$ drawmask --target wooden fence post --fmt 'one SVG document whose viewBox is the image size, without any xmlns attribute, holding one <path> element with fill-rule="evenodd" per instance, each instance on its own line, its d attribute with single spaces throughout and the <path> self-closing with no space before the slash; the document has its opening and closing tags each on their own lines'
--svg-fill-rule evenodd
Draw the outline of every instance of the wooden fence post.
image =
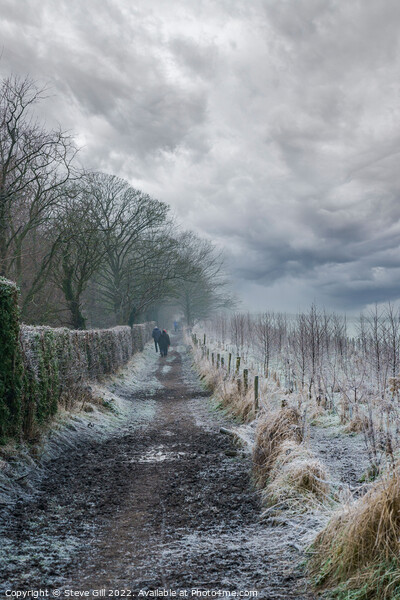
<svg viewBox="0 0 400 600">
<path fill-rule="evenodd" d="M 237 377 L 239 375 L 240 365 L 241 360 L 240 357 L 237 357 L 236 360 L 236 369 L 235 373 Z"/>
<path fill-rule="evenodd" d="M 254 408 L 255 412 L 257 412 L 259 408 L 259 376 L 255 376 L 254 379 Z"/>
<path fill-rule="evenodd" d="M 248 369 L 244 369 L 243 372 L 244 391 L 246 394 L 248 390 Z"/>
</svg>

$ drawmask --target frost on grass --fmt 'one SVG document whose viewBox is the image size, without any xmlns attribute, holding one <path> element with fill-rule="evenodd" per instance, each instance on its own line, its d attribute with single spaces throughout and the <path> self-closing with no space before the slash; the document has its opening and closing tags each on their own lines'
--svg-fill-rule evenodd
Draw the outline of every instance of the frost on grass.
<svg viewBox="0 0 400 600">
<path fill-rule="evenodd" d="M 281 444 L 269 476 L 268 483 L 262 494 L 265 506 L 273 506 L 279 504 L 281 508 L 285 508 L 297 513 L 308 512 L 313 509 L 319 510 L 332 500 L 329 482 L 329 475 L 326 468 L 304 444 L 299 444 L 294 441 L 286 441 Z"/>
<path fill-rule="evenodd" d="M 333 597 L 388 599 L 398 598 L 400 591 L 400 486 L 399 463 L 396 468 L 386 473 L 380 481 L 376 483 L 368 493 L 355 502 L 344 506 L 335 514 L 313 543 L 310 564 L 310 572 L 315 577 L 318 587 L 330 590 Z"/>
<path fill-rule="evenodd" d="M 263 503 L 267 508 L 264 512 L 264 516 L 269 518 L 283 511 L 288 511 L 292 514 L 299 514 L 322 509 L 332 501 L 328 472 L 324 464 L 318 460 L 310 448 L 305 444 L 300 415 L 296 409 L 286 407 L 271 414 L 263 413 L 258 422 L 253 456 L 255 477 L 257 484 L 261 489 Z"/>
</svg>

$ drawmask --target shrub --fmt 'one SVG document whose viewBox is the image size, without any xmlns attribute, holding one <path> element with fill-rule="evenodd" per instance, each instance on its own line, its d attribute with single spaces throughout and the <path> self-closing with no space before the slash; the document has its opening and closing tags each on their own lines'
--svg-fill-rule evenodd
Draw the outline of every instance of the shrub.
<svg viewBox="0 0 400 600">
<path fill-rule="evenodd" d="M 75 397 L 80 397 L 82 388 L 87 380 L 94 379 L 113 372 L 126 363 L 135 352 L 143 349 L 144 341 L 150 338 L 151 326 L 145 325 L 122 326 L 109 329 L 84 331 L 59 328 L 21 326 L 22 355 L 24 368 L 23 403 L 23 432 L 28 437 L 35 436 L 38 425 L 44 422 L 56 413 L 60 401 L 68 408 L 74 404 Z"/>
<path fill-rule="evenodd" d="M 38 426 L 48 420 L 56 413 L 60 402 L 71 406 L 76 395 L 80 395 L 79 390 L 84 388 L 84 382 L 113 372 L 126 363 L 135 352 L 142 350 L 145 342 L 150 339 L 153 323 L 99 330 L 77 331 L 61 328 L 19 326 L 18 289 L 13 282 L 0 277 L 0 439 L 2 443 L 10 436 L 18 437 L 22 432 L 28 438 L 36 435 Z"/>
<path fill-rule="evenodd" d="M 18 435 L 21 425 L 21 400 L 23 376 L 19 332 L 18 287 L 13 283 L 0 276 L 0 440 L 4 440 L 8 435 Z"/>
</svg>

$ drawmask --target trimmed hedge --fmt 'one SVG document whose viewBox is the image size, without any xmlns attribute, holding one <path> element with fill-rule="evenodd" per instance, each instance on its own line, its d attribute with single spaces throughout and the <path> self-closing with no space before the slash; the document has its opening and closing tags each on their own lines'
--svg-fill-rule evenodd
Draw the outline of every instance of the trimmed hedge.
<svg viewBox="0 0 400 600">
<path fill-rule="evenodd" d="M 150 339 L 153 323 L 130 326 L 122 326 L 101 330 L 71 330 L 63 328 L 21 326 L 22 355 L 25 375 L 24 390 L 22 401 L 23 432 L 28 438 L 35 429 L 35 424 L 43 423 L 56 413 L 60 401 L 67 405 L 69 399 L 85 382 L 114 372 L 128 361 L 134 353 L 143 350 L 144 344 Z"/>
<path fill-rule="evenodd" d="M 66 328 L 19 326 L 18 296 L 18 288 L 11 282 L 0 278 L 0 442 L 11 436 L 17 437 L 21 435 L 30 438 L 39 425 L 50 419 L 57 411 L 60 401 L 68 405 L 68 399 L 74 396 L 88 381 L 113 372 L 126 363 L 134 353 L 143 350 L 144 345 L 151 337 L 153 322 L 132 326 L 123 326 L 101 330 L 70 330 Z"/>
<path fill-rule="evenodd" d="M 19 317 L 18 298 L 19 290 L 14 283 L 0 276 L 0 443 L 4 441 L 7 436 L 17 434 L 21 424 L 21 403 L 23 376 L 21 349 L 19 343 Z"/>
</svg>

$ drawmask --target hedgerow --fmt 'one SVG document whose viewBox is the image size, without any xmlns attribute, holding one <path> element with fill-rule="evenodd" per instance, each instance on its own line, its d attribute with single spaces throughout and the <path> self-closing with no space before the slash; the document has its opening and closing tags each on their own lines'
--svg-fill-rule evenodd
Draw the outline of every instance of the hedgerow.
<svg viewBox="0 0 400 600">
<path fill-rule="evenodd" d="M 71 330 L 63 328 L 20 326 L 18 306 L 18 289 L 15 284 L 0 277 L 0 441 L 4 442 L 9 436 L 31 438 L 37 431 L 39 426 L 50 419 L 57 411 L 60 403 L 69 408 L 73 403 L 75 394 L 86 382 L 114 372 L 128 361 L 134 353 L 142 350 L 145 342 L 151 337 L 152 323 L 130 326 L 122 326 L 100 330 Z"/>
<path fill-rule="evenodd" d="M 0 443 L 9 435 L 14 435 L 19 431 L 21 424 L 21 399 L 23 380 L 23 375 L 21 351 L 19 344 L 19 320 L 18 297 L 18 288 L 14 283 L 0 276 Z"/>
</svg>

